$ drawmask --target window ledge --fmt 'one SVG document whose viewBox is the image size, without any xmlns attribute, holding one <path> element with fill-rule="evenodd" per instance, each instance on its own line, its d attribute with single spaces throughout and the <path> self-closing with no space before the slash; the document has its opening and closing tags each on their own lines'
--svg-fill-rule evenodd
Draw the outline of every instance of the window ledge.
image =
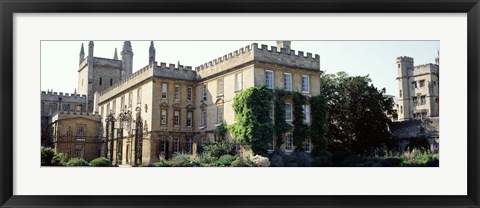
<svg viewBox="0 0 480 208">
<path fill-rule="evenodd" d="M 206 129 L 207 126 L 200 126 L 199 129 L 202 130 Z"/>
<path fill-rule="evenodd" d="M 217 123 L 216 122 L 215 127 L 217 127 L 221 125 L 225 123 L 222 122 L 221 123 Z"/>
</svg>

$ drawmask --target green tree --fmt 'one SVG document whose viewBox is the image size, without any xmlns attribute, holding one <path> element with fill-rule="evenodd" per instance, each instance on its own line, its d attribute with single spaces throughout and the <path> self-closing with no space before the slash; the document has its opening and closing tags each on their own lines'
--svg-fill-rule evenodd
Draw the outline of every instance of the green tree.
<svg viewBox="0 0 480 208">
<path fill-rule="evenodd" d="M 331 145 L 335 148 L 347 149 L 359 154 L 368 154 L 381 147 L 387 144 L 391 138 L 388 126 L 390 122 L 386 115 L 386 112 L 392 112 L 392 103 L 385 96 L 385 89 L 379 90 L 372 84 L 369 76 L 350 76 L 344 72 L 334 74 L 323 75 L 320 80 L 322 89 L 321 94 L 327 99 L 327 103 L 329 116 L 328 132 L 327 137 Z"/>
<path fill-rule="evenodd" d="M 295 92 L 294 91 L 292 101 L 293 99 L 293 115 L 294 117 L 292 122 L 293 126 L 293 142 L 296 147 L 296 149 L 302 150 L 302 144 L 309 135 L 308 133 L 309 129 L 307 125 L 305 123 L 305 116 L 303 106 L 307 104 L 307 98 L 299 92 Z"/>
<path fill-rule="evenodd" d="M 236 114 L 236 122 L 228 127 L 234 138 L 238 142 L 244 142 L 250 146 L 254 154 L 266 156 L 268 152 L 268 149 L 272 139 L 274 129 L 270 117 L 269 112 L 271 109 L 271 101 L 273 97 L 272 91 L 264 87 L 250 87 L 239 93 L 234 97 L 233 109 Z"/>
<path fill-rule="evenodd" d="M 292 128 L 292 126 L 286 122 L 285 102 L 285 98 L 290 95 L 290 94 L 285 91 L 280 89 L 276 89 L 275 91 L 274 110 L 274 121 L 275 125 L 274 127 L 276 136 L 275 147 L 277 149 L 279 149 L 282 145 L 284 141 L 283 140 L 283 134 Z"/>
<path fill-rule="evenodd" d="M 310 98 L 311 112 L 311 122 L 310 131 L 311 139 L 313 146 L 313 150 L 312 152 L 316 155 L 321 151 L 328 148 L 328 142 L 326 137 L 328 130 L 328 109 L 327 102 L 326 98 L 322 95 L 318 95 Z"/>
</svg>

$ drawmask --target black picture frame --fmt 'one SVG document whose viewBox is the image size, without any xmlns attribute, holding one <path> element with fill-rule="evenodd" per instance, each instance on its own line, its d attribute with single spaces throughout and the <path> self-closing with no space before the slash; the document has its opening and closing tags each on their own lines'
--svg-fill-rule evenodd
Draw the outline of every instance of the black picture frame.
<svg viewBox="0 0 480 208">
<path fill-rule="evenodd" d="M 149 0 L 136 1 L 132 0 L 105 0 L 101 1 L 85 0 L 60 1 L 56 0 L 0 0 L 1 22 L 0 83 L 0 114 L 1 118 L 0 133 L 0 203 L 1 207 L 375 207 L 480 207 L 479 153 L 480 149 L 478 121 L 479 115 L 479 63 L 480 57 L 479 48 L 479 21 L 480 7 L 479 0 L 413 0 L 409 1 L 391 0 L 339 0 L 335 1 L 327 0 L 259 0 L 255 1 L 235 0 L 226 1 L 216 0 L 159 0 L 155 1 Z M 304 13 L 308 12 L 349 13 L 468 13 L 468 150 L 468 194 L 464 196 L 302 196 L 35 196 L 13 195 L 13 152 L 12 148 L 13 140 L 13 121 L 20 118 L 13 118 L 13 39 L 13 13 L 86 13 L 151 13 L 162 12 L 167 13 L 228 12 L 251 13 L 261 12 L 272 13 Z"/>
</svg>

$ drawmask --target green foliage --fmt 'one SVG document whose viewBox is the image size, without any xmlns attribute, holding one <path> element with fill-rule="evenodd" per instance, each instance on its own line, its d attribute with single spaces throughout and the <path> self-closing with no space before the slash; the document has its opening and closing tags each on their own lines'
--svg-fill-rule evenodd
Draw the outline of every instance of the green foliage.
<svg viewBox="0 0 480 208">
<path fill-rule="evenodd" d="M 191 167 L 193 165 L 191 160 L 190 159 L 190 155 L 186 154 L 175 154 L 171 160 L 170 161 L 171 166 L 174 167 Z"/>
<path fill-rule="evenodd" d="M 319 96 L 314 96 L 310 98 L 311 112 L 311 119 L 310 134 L 313 147 L 312 153 L 315 155 L 319 155 L 322 150 L 328 149 L 328 141 L 326 137 L 328 130 L 328 109 L 327 102 L 326 98 L 322 95 L 317 95 Z M 319 156 L 322 157 L 324 156 Z"/>
<path fill-rule="evenodd" d="M 327 100 L 328 112 L 329 120 L 327 137 L 332 148 L 337 149 L 347 149 L 359 154 L 371 154 L 377 149 L 386 145 L 391 138 L 391 133 L 389 132 L 388 125 L 391 121 L 387 117 L 385 112 L 392 112 L 392 103 L 384 95 L 384 90 L 379 90 L 371 84 L 371 79 L 367 76 L 349 76 L 344 72 L 340 72 L 335 75 L 331 74 L 323 75 L 320 80 L 322 88 L 321 93 Z"/>
<path fill-rule="evenodd" d="M 216 127 L 214 131 L 214 135 L 215 135 L 217 141 L 219 140 L 223 140 L 225 137 L 227 131 L 227 127 L 222 123 L 222 124 Z"/>
<path fill-rule="evenodd" d="M 85 160 L 82 158 L 71 158 L 66 164 L 66 166 L 89 166 L 89 163 Z"/>
<path fill-rule="evenodd" d="M 209 154 L 203 154 L 196 158 L 194 162 L 199 166 L 204 167 L 209 167 L 214 166 L 214 164 L 218 159 L 218 157 L 214 157 Z"/>
<path fill-rule="evenodd" d="M 107 167 L 111 166 L 111 161 L 108 159 L 104 157 L 99 157 L 101 158 L 92 159 L 94 160 L 90 161 L 89 165 L 91 166 L 102 167 Z"/>
<path fill-rule="evenodd" d="M 153 165 L 156 167 L 171 167 L 173 166 L 171 161 L 167 160 L 162 160 L 155 162 Z"/>
<path fill-rule="evenodd" d="M 213 166 L 220 167 L 229 167 L 232 163 L 232 162 L 236 160 L 236 156 L 228 155 L 224 155 L 220 157 L 217 161 L 213 162 Z"/>
<path fill-rule="evenodd" d="M 313 158 L 313 166 L 320 167 L 327 167 L 332 166 L 332 153 L 329 152 L 324 150 L 320 150 L 322 151 L 317 151 L 314 157 Z"/>
<path fill-rule="evenodd" d="M 276 140 L 275 143 L 276 149 L 280 148 L 284 142 L 282 136 L 285 132 L 289 131 L 292 127 L 291 125 L 286 122 L 285 107 L 285 98 L 290 94 L 285 91 L 280 89 L 276 89 L 275 91 L 274 110 L 274 120 L 275 126 L 274 128 L 276 136 Z"/>
<path fill-rule="evenodd" d="M 254 154 L 267 155 L 269 145 L 273 136 L 273 126 L 269 114 L 271 107 L 270 103 L 273 97 L 272 91 L 264 87 L 252 87 L 248 88 L 243 91 L 238 93 L 234 98 L 233 108 L 236 114 L 236 122 L 228 127 L 234 138 L 238 142 L 243 142 L 249 145 Z"/>
<path fill-rule="evenodd" d="M 231 142 L 224 141 L 220 141 L 220 142 L 208 144 L 205 144 L 203 147 L 203 152 L 202 154 L 210 155 L 210 156 L 218 158 L 222 156 L 223 155 L 235 155 L 236 153 L 235 144 Z"/>
<path fill-rule="evenodd" d="M 306 139 L 309 135 L 308 133 L 309 129 L 307 125 L 305 123 L 305 116 L 303 106 L 306 104 L 307 100 L 305 96 L 298 92 L 294 92 L 293 95 L 293 106 L 292 104 L 293 112 L 293 123 L 292 121 L 293 127 L 293 142 L 296 147 L 296 149 L 302 149 L 302 144 Z"/>
<path fill-rule="evenodd" d="M 250 159 L 245 159 L 241 157 L 237 157 L 231 164 L 231 167 L 252 167 L 253 165 L 252 161 L 248 160 Z"/>
<path fill-rule="evenodd" d="M 56 154 L 54 150 L 50 148 L 46 147 L 41 147 L 41 165 L 44 166 L 64 166 L 65 164 L 65 157 L 63 153 L 60 153 Z"/>
</svg>

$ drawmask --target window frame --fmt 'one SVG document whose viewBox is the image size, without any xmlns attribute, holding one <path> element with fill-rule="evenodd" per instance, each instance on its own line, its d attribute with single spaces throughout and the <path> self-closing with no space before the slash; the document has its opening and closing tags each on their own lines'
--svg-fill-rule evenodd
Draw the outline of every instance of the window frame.
<svg viewBox="0 0 480 208">
<path fill-rule="evenodd" d="M 265 85 L 267 89 L 274 89 L 274 72 L 271 70 L 265 70 Z M 271 83 L 270 81 L 271 86 L 269 88 L 268 76 L 266 76 L 270 73 L 271 75 L 271 81 L 270 79 Z"/>
<path fill-rule="evenodd" d="M 187 116 L 186 121 L 186 127 L 191 128 L 193 125 L 193 112 L 191 111 L 187 111 L 187 115 L 185 116 Z M 190 118 L 189 116 L 190 114 Z"/>
<path fill-rule="evenodd" d="M 294 121 L 293 120 L 293 116 L 292 105 L 291 103 L 285 103 L 285 121 L 290 122 Z M 289 108 L 286 107 L 289 106 Z M 289 111 L 286 110 L 289 109 Z"/>
<path fill-rule="evenodd" d="M 284 90 L 290 92 L 294 91 L 293 90 L 292 81 L 293 78 L 291 77 L 293 77 L 291 73 L 284 73 Z M 288 81 L 289 79 L 288 85 L 287 82 L 287 77 L 289 77 Z"/>
<path fill-rule="evenodd" d="M 174 127 L 179 127 L 180 125 L 180 111 L 178 110 L 174 110 L 174 119 L 173 124 L 174 122 Z"/>
<path fill-rule="evenodd" d="M 175 100 L 179 100 L 180 98 L 180 85 L 176 84 L 174 86 L 174 98 Z"/>
<path fill-rule="evenodd" d="M 187 101 L 191 102 L 192 100 L 193 94 L 193 90 L 192 86 L 188 86 L 187 89 Z"/>
<path fill-rule="evenodd" d="M 224 96 L 224 78 L 222 77 L 218 79 L 217 80 L 217 97 Z"/>
<path fill-rule="evenodd" d="M 285 136 L 285 152 L 293 152 L 294 148 L 293 139 L 293 134 L 291 133 L 286 133 Z M 289 140 L 291 141 L 289 144 Z M 290 146 L 290 150 L 289 148 Z"/>
<path fill-rule="evenodd" d="M 168 93 L 168 83 L 162 83 L 162 97 L 160 98 L 165 99 L 169 98 L 168 97 L 167 95 Z"/>
<path fill-rule="evenodd" d="M 166 109 L 161 109 L 161 113 L 160 124 L 162 126 L 167 126 L 168 122 L 168 110 Z"/>
<path fill-rule="evenodd" d="M 301 87 L 302 93 L 310 93 L 310 76 L 306 75 L 302 75 L 301 80 Z M 304 90 L 304 78 L 307 78 L 307 83 L 306 88 L 307 88 L 305 92 Z"/>
<path fill-rule="evenodd" d="M 243 89 L 243 72 L 239 72 L 241 73 L 236 73 L 235 76 L 235 92 L 242 91 Z"/>
</svg>

